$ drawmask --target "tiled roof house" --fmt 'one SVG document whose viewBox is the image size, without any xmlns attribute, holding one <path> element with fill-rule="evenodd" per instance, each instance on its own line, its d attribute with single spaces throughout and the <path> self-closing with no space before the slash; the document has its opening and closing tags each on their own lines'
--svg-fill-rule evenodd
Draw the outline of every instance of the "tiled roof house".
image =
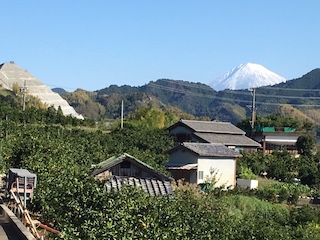
<svg viewBox="0 0 320 240">
<path fill-rule="evenodd" d="M 239 152 L 242 151 L 248 152 L 257 150 L 262 145 L 247 137 L 243 131 L 229 122 L 206 121 L 186 120 L 181 120 L 168 128 L 169 132 L 169 136 L 174 138 L 175 146 L 169 153 L 170 154 L 169 161 L 166 165 L 167 169 L 176 180 L 183 179 L 188 182 L 199 184 L 211 181 L 213 177 L 217 180 L 216 186 L 229 186 L 234 187 L 236 183 L 236 158 L 240 156 Z M 214 176 L 211 175 L 214 171 Z"/>
<path fill-rule="evenodd" d="M 244 131 L 239 128 L 228 122 L 207 121 L 185 120 L 181 120 L 176 123 L 168 128 L 170 137 L 174 137 L 175 144 L 178 144 L 184 142 L 214 143 L 223 144 L 229 148 L 239 152 L 241 150 L 248 152 L 257 150 L 257 148 L 261 148 L 261 144 L 257 142 L 246 136 Z"/>
<path fill-rule="evenodd" d="M 152 196 L 159 195 L 171 195 L 173 192 L 171 184 L 172 179 L 161 173 L 145 163 L 126 153 L 120 155 L 112 157 L 94 166 L 92 174 L 96 179 L 101 181 L 106 179 L 106 190 L 110 191 L 111 189 L 118 190 L 124 185 L 129 185 L 137 187 L 141 187 L 144 191 Z"/>
<path fill-rule="evenodd" d="M 234 187 L 236 183 L 236 158 L 240 156 L 240 154 L 230 149 L 222 144 L 202 143 L 196 143 L 184 142 L 170 150 L 170 157 L 169 161 L 166 165 L 167 170 L 170 172 L 175 179 L 184 179 L 186 182 L 199 184 L 212 181 L 214 179 L 216 182 L 216 186 Z"/>
</svg>

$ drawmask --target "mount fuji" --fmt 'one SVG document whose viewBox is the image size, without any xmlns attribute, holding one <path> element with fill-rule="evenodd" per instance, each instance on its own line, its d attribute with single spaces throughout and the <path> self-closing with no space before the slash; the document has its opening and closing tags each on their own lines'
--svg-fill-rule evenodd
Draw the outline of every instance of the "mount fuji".
<svg viewBox="0 0 320 240">
<path fill-rule="evenodd" d="M 217 91 L 227 89 L 236 90 L 253 88 L 265 86 L 274 85 L 286 81 L 286 79 L 267 69 L 261 65 L 252 63 L 245 63 L 247 64 L 242 64 L 237 67 L 232 69 L 222 76 L 209 83 L 209 87 L 210 86 Z"/>
</svg>

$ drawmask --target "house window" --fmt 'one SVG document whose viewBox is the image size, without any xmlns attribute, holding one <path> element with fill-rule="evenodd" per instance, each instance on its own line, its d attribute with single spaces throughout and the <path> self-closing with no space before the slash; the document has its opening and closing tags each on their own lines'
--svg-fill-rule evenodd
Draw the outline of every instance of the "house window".
<svg viewBox="0 0 320 240">
<path fill-rule="evenodd" d="M 203 173 L 204 175 L 203 171 L 199 171 L 198 174 L 198 178 L 199 180 L 203 180 Z"/>
</svg>

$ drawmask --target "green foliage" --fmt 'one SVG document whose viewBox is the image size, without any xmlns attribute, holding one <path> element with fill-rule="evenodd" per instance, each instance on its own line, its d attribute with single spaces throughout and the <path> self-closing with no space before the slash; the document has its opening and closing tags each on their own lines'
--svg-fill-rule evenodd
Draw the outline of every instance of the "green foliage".
<svg viewBox="0 0 320 240">
<path fill-rule="evenodd" d="M 238 190 L 227 191 L 219 189 L 203 194 L 198 190 L 190 187 L 182 188 L 177 187 L 173 196 L 151 197 L 139 188 L 123 187 L 118 191 L 106 192 L 104 182 L 95 181 L 90 175 L 91 164 L 98 163 L 115 154 L 126 152 L 164 172 L 163 164 L 168 160 L 167 152 L 173 145 L 166 130 L 152 127 L 144 128 L 134 122 L 126 121 L 123 129 L 117 127 L 107 134 L 94 129 L 86 132 L 74 121 L 75 128 L 69 122 L 70 118 L 64 118 L 53 109 L 43 110 L 30 109 L 23 114 L 16 109 L 0 106 L 0 117 L 0 157 L 2 168 L 6 170 L 10 167 L 23 167 L 37 174 L 38 182 L 33 202 L 27 207 L 39 215 L 42 222 L 62 231 L 61 236 L 50 236 L 50 239 L 80 240 L 85 239 L 221 239 L 227 240 L 266 239 L 307 239 L 312 237 L 317 240 L 320 236 L 319 230 L 315 227 L 320 221 L 315 216 L 319 213 L 312 208 L 294 212 L 278 204 L 270 203 L 252 196 L 255 192 L 248 196 Z M 257 152 L 257 158 L 248 163 L 241 160 L 241 164 L 259 172 L 258 163 L 263 160 Z M 301 192 L 300 187 L 295 185 L 297 194 Z M 250 159 L 249 155 L 245 155 L 245 159 Z M 269 166 L 267 160 L 264 166 Z"/>
<path fill-rule="evenodd" d="M 292 225 L 298 226 L 300 225 L 305 226 L 311 223 L 315 223 L 319 222 L 319 213 L 320 215 L 319 209 L 316 209 L 312 207 L 309 205 L 305 205 L 300 208 L 296 208 L 292 210 L 290 214 L 290 220 Z"/>
<path fill-rule="evenodd" d="M 164 165 L 168 160 L 168 152 L 173 146 L 173 140 L 168 138 L 168 133 L 166 129 L 148 128 L 140 125 L 136 125 L 129 122 L 125 122 L 124 127 L 114 129 L 108 136 L 106 144 L 107 144 L 109 152 L 113 154 L 121 154 L 125 152 L 145 162 L 151 166 L 163 172 L 164 172 Z"/>
<path fill-rule="evenodd" d="M 252 172 L 251 168 L 241 166 L 240 169 L 239 178 L 252 180 L 256 180 L 257 179 L 257 175 L 256 175 Z"/>
<path fill-rule="evenodd" d="M 316 143 L 316 139 L 314 136 L 308 135 L 301 135 L 303 136 L 299 136 L 298 140 L 297 138 L 296 146 L 299 153 L 300 154 L 306 156 L 311 156 L 314 154 L 315 150 Z"/>
<path fill-rule="evenodd" d="M 146 107 L 137 109 L 132 115 L 130 118 L 132 120 L 136 121 L 142 125 L 142 126 L 147 127 L 160 128 L 164 128 L 165 124 L 165 113 L 160 109 L 155 108 L 151 106 L 150 107 Z"/>
<path fill-rule="evenodd" d="M 25 123 L 34 124 L 58 124 L 74 126 L 94 126 L 94 120 L 90 119 L 81 120 L 70 116 L 66 116 L 62 115 L 61 107 L 56 110 L 53 106 L 47 107 L 40 104 L 36 104 L 33 106 L 29 106 L 27 103 L 27 107 L 24 112 L 18 103 L 17 104 L 13 98 L 9 95 L 5 97 L 0 96 L 0 121 L 2 121 L 6 124 L 27 124 Z"/>
<path fill-rule="evenodd" d="M 162 103 L 177 107 L 184 111 L 197 117 L 202 116 L 211 116 L 210 111 L 210 103 L 212 98 L 215 94 L 215 91 L 207 85 L 199 83 L 193 83 L 185 81 L 174 80 L 166 79 L 160 79 L 154 82 L 152 81 L 148 84 L 142 87 L 141 86 L 141 90 L 149 95 L 154 96 L 162 102 Z"/>
<path fill-rule="evenodd" d="M 150 106 L 148 107 L 143 107 L 139 108 L 133 113 L 129 115 L 128 120 L 132 124 L 139 125 L 140 127 L 157 128 L 162 128 L 169 127 L 180 119 L 182 118 L 187 119 L 195 119 L 195 117 L 184 113 L 180 110 L 176 108 L 170 107 L 170 106 L 162 109 L 153 107 L 154 106 Z"/>
<path fill-rule="evenodd" d="M 242 153 L 242 157 L 237 159 L 237 175 L 241 174 L 240 170 L 243 169 L 251 169 L 252 172 L 256 175 L 260 176 L 261 174 L 262 173 L 267 171 L 268 170 L 267 166 L 268 164 L 271 160 L 271 156 L 269 155 L 264 155 L 262 151 L 255 151 L 257 152 L 247 153 Z"/>
<path fill-rule="evenodd" d="M 290 127 L 296 129 L 308 128 L 309 129 L 313 124 L 310 122 L 306 122 L 299 119 L 297 119 L 290 117 L 286 116 L 288 117 L 281 116 L 280 114 L 274 114 L 271 114 L 264 117 L 258 117 L 256 121 L 256 126 L 261 127 Z"/>
<path fill-rule="evenodd" d="M 66 99 L 68 102 L 77 112 L 82 114 L 88 118 L 98 120 L 104 115 L 106 111 L 105 107 L 98 102 L 94 101 L 94 96 L 96 95 L 81 89 L 77 89 L 75 92 L 62 94 L 64 95 L 61 96 Z"/>
<path fill-rule="evenodd" d="M 310 185 L 311 186 L 319 183 L 320 179 L 319 164 L 319 159 L 317 155 L 309 156 L 301 156 L 298 158 L 296 158 L 291 154 L 285 151 L 275 151 L 271 154 L 265 155 L 261 152 L 243 153 L 243 156 L 237 160 L 237 175 L 239 176 L 241 173 L 241 169 L 251 169 L 254 174 L 259 176 L 263 173 L 266 173 L 268 178 L 284 181 L 282 182 L 293 182 L 294 179 L 297 178 L 301 179 L 301 183 Z"/>
<path fill-rule="evenodd" d="M 252 215 L 258 214 L 262 216 L 272 217 L 272 218 L 280 223 L 285 223 L 288 217 L 288 211 L 284 207 L 280 205 L 262 201 L 254 197 L 245 196 L 239 195 L 232 195 L 230 196 L 225 196 L 220 199 L 221 205 L 229 208 L 230 214 L 236 217 L 241 219 L 245 219 L 255 217 Z M 272 212 L 272 216 L 270 215 Z"/>
<path fill-rule="evenodd" d="M 295 157 L 291 154 L 285 151 L 273 151 L 271 161 L 268 162 L 268 168 L 267 173 L 268 171 L 268 177 L 277 179 L 278 180 L 286 182 L 292 182 L 293 180 L 297 175 L 298 170 L 298 166 L 296 165 L 296 161 Z"/>
<path fill-rule="evenodd" d="M 299 198 L 299 196 L 311 196 L 315 194 L 313 189 L 305 185 L 299 184 L 298 185 L 293 183 L 276 183 L 266 187 L 257 190 L 256 194 L 259 198 L 267 200 L 273 202 L 279 202 L 281 203 L 286 200 L 288 203 L 292 204 L 296 204 Z"/>
<path fill-rule="evenodd" d="M 56 228 L 63 231 L 61 237 L 65 239 L 212 239 L 216 237 L 220 239 L 246 239 L 250 237 L 264 239 L 276 238 L 279 231 L 282 239 L 300 239 L 292 237 L 297 233 L 295 229 L 299 229 L 299 236 L 306 233 L 298 227 L 293 227 L 288 219 L 289 213 L 285 208 L 258 200 L 252 197 L 246 197 L 239 195 L 217 197 L 211 194 L 201 194 L 189 188 L 182 190 L 177 189 L 175 196 L 171 197 L 151 197 L 138 188 L 126 187 L 117 192 L 105 192 L 103 183 L 96 182 L 88 173 L 88 168 L 93 161 L 105 158 L 95 154 L 103 152 L 106 147 L 110 151 L 110 143 L 125 134 L 130 140 L 130 133 L 134 128 L 125 130 L 121 129 L 109 135 L 114 137 L 110 140 L 105 134 L 97 133 L 87 133 L 83 131 L 67 131 L 53 132 L 54 128 L 26 128 L 16 129 L 23 134 L 15 135 L 15 140 L 12 146 L 16 153 L 12 152 L 9 159 L 37 174 L 39 180 L 32 206 L 33 211 L 40 213 L 42 217 L 41 222 L 50 223 Z M 96 148 L 99 143 L 105 143 L 104 147 Z M 49 134 L 43 134 L 45 129 Z M 302 224 L 309 224 L 307 220 Z M 141 151 L 145 147 L 141 146 Z M 5 154 L 10 155 L 10 151 Z M 151 149 L 147 150 L 151 153 Z M 149 158 L 153 158 L 150 154 Z"/>
<path fill-rule="evenodd" d="M 122 86 L 112 85 L 103 89 L 92 92 L 87 92 L 87 96 L 81 100 L 76 97 L 73 93 L 66 93 L 62 95 L 78 111 L 85 116 L 92 117 L 97 120 L 101 118 L 109 118 L 114 119 L 119 118 L 121 107 L 121 101 L 124 101 L 124 114 L 127 116 L 136 111 L 138 108 L 152 106 L 158 108 L 168 107 L 169 105 L 180 109 L 187 114 L 197 117 L 206 116 L 210 119 L 216 119 L 222 121 L 229 121 L 235 124 L 251 115 L 251 110 L 247 106 L 252 103 L 252 96 L 250 92 L 246 90 L 226 90 L 217 92 L 208 86 L 204 84 L 178 80 L 164 79 L 160 79 L 139 87 L 133 87 L 126 85 Z M 286 97 L 288 91 L 280 88 L 300 88 L 305 89 L 304 83 L 306 82 L 310 89 L 317 89 L 319 86 L 319 71 L 313 71 L 298 79 L 281 84 L 275 88 L 256 88 L 257 96 L 256 103 L 259 117 L 273 115 L 288 119 L 286 125 L 299 128 L 315 123 L 320 119 L 318 110 L 314 108 L 298 108 L 293 106 L 310 104 L 315 105 L 319 104 L 317 100 L 303 99 L 303 97 L 319 97 L 317 92 L 294 91 L 290 91 L 290 96 Z M 96 112 L 94 117 L 92 109 L 101 110 L 101 112 Z M 262 121 L 261 124 L 271 124 L 267 121 Z M 292 97 L 297 95 L 297 99 Z M 86 98 L 87 102 L 82 101 Z M 275 96 L 271 98 L 270 95 Z M 90 100 L 87 99 L 88 95 Z"/>
<path fill-rule="evenodd" d="M 114 85 L 110 85 L 110 86 L 100 90 L 96 91 L 98 95 L 107 95 L 116 93 L 117 94 L 125 94 L 135 92 L 137 92 L 139 88 L 137 87 L 132 87 L 128 85 L 119 86 L 112 84 Z"/>
</svg>

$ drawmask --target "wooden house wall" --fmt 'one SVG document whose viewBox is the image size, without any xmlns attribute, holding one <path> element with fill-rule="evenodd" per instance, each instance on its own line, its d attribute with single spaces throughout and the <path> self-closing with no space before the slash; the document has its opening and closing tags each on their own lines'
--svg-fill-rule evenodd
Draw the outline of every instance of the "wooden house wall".
<svg viewBox="0 0 320 240">
<path fill-rule="evenodd" d="M 172 176 L 175 180 L 181 180 L 187 182 L 196 184 L 197 182 L 197 170 L 191 170 L 173 169 L 168 169 L 168 172 L 170 172 Z"/>
<path fill-rule="evenodd" d="M 198 139 L 194 137 L 193 132 L 192 130 L 183 126 L 178 126 L 170 130 L 169 135 L 170 137 L 174 137 L 174 141 L 175 143 L 190 142 L 199 142 L 199 140 Z"/>
<path fill-rule="evenodd" d="M 105 171 L 101 173 L 96 176 L 97 179 L 102 180 L 108 178 L 112 176 L 123 176 L 141 178 L 158 178 L 158 176 L 154 175 L 153 172 L 149 171 L 146 170 L 137 165 L 130 162 L 129 167 L 124 167 L 120 164 L 122 163 L 116 165 Z"/>
</svg>

